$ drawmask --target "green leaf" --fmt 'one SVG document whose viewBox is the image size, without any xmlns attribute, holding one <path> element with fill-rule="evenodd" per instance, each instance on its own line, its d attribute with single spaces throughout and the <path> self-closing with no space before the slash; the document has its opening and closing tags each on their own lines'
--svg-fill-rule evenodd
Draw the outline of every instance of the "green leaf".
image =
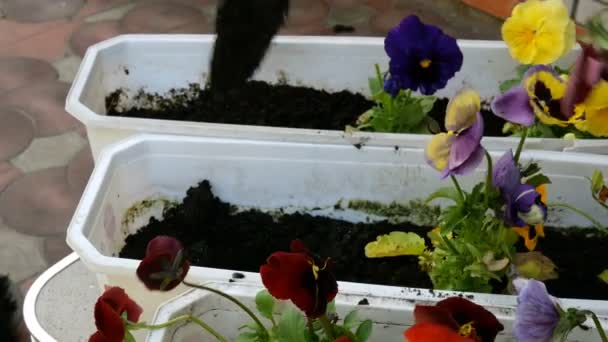
<svg viewBox="0 0 608 342">
<path fill-rule="evenodd" d="M 268 319 L 272 319 L 273 315 L 274 306 L 275 306 L 275 298 L 271 296 L 267 290 L 263 290 L 258 292 L 255 299 L 256 306 L 261 315 Z"/>
<path fill-rule="evenodd" d="M 334 313 L 336 312 L 336 305 L 335 300 L 334 300 L 329 303 L 328 303 L 326 311 L 327 314 Z"/>
<path fill-rule="evenodd" d="M 136 340 L 132 334 L 129 330 L 126 330 L 125 333 L 124 340 L 122 341 L 127 342 L 136 342 Z"/>
<path fill-rule="evenodd" d="M 522 79 L 525 74 L 533 65 L 518 65 L 516 68 L 516 72 L 518 77 L 521 79 Z"/>
<path fill-rule="evenodd" d="M 357 310 L 352 310 L 354 311 L 349 312 L 344 319 L 344 324 L 343 324 L 346 329 L 349 329 L 355 326 L 356 321 L 358 317 L 358 313 Z"/>
<path fill-rule="evenodd" d="M 242 333 L 238 335 L 235 341 L 236 342 L 257 342 L 259 337 L 258 333 L 252 332 L 245 332 L 247 333 Z"/>
<path fill-rule="evenodd" d="M 526 278 L 535 279 L 541 281 L 549 280 L 558 278 L 557 267 L 550 259 L 539 252 L 529 252 L 525 253 L 516 253 L 513 263 L 518 274 Z"/>
<path fill-rule="evenodd" d="M 305 331 L 306 331 L 306 323 L 305 319 L 301 313 L 293 307 L 289 307 L 281 316 L 281 318 L 278 324 L 278 335 L 280 341 L 299 342 L 307 342 Z"/>
<path fill-rule="evenodd" d="M 598 278 L 605 283 L 608 284 L 608 269 L 606 269 L 598 275 Z"/>
<path fill-rule="evenodd" d="M 437 99 L 435 96 L 422 96 L 418 98 L 418 101 L 425 115 L 431 111 Z"/>
<path fill-rule="evenodd" d="M 501 93 L 505 93 L 506 92 L 514 87 L 518 86 L 521 82 L 521 79 L 512 79 L 501 82 L 499 85 L 499 89 Z"/>
<path fill-rule="evenodd" d="M 521 173 L 522 177 L 528 177 L 533 175 L 537 173 L 541 170 L 540 166 L 536 163 L 531 163 L 526 166 L 526 167 Z"/>
<path fill-rule="evenodd" d="M 377 77 L 370 77 L 368 81 L 368 84 L 372 95 L 375 95 L 379 93 L 384 91 L 383 86 L 384 85 L 380 83 Z"/>
<path fill-rule="evenodd" d="M 394 231 L 388 234 L 378 236 L 376 241 L 370 242 L 365 246 L 365 257 L 372 258 L 392 257 L 396 256 L 411 255 L 417 256 L 422 254 L 426 248 L 424 239 L 415 233 L 411 232 Z"/>
<path fill-rule="evenodd" d="M 460 202 L 461 201 L 460 196 L 458 192 L 458 190 L 453 187 L 442 187 L 433 193 L 427 198 L 425 202 L 428 203 L 438 198 L 445 198 L 450 199 L 456 202 Z"/>
<path fill-rule="evenodd" d="M 366 342 L 371 334 L 373 326 L 373 324 L 371 320 L 364 320 L 359 326 L 355 334 L 356 338 L 357 338 L 357 342 Z"/>
<path fill-rule="evenodd" d="M 546 176 L 542 174 L 537 174 L 532 177 L 527 179 L 525 184 L 533 185 L 531 186 L 537 187 L 544 184 L 551 184 L 551 183 L 550 179 Z"/>
<path fill-rule="evenodd" d="M 595 194 L 599 193 L 602 189 L 604 185 L 604 177 L 602 172 L 595 169 L 592 177 L 591 180 L 591 185 L 593 193 Z"/>
</svg>

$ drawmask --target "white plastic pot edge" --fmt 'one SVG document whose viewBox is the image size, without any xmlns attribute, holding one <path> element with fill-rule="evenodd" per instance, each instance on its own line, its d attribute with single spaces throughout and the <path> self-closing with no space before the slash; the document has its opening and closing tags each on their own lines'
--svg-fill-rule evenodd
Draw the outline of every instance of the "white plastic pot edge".
<svg viewBox="0 0 608 342">
<path fill-rule="evenodd" d="M 93 112 L 79 101 L 92 69 L 101 51 L 119 44 L 136 41 L 159 42 L 179 42 L 193 43 L 210 42 L 215 39 L 215 35 L 161 34 L 130 34 L 115 37 L 89 47 L 82 61 L 66 100 L 65 109 L 88 127 L 115 129 L 126 129 L 142 132 L 159 132 L 159 124 L 169 122 L 173 129 L 172 133 L 190 135 L 201 135 L 201 131 L 206 131 L 210 135 L 225 137 L 237 137 L 246 133 L 248 139 L 273 139 L 281 141 L 311 141 L 350 144 L 359 143 L 380 146 L 423 144 L 430 136 L 422 134 L 405 134 L 362 132 L 347 133 L 343 131 L 331 130 L 322 130 L 212 123 L 121 117 L 110 117 Z M 376 48 L 383 45 L 383 38 L 373 37 L 336 37 L 314 36 L 279 36 L 274 39 L 274 44 L 302 44 L 351 45 L 349 44 L 366 45 Z M 472 48 L 506 48 L 506 44 L 501 41 L 479 40 L 458 40 L 460 45 Z M 572 147 L 575 141 L 552 138 L 528 138 L 527 143 L 541 149 L 544 142 L 551 142 L 564 148 Z M 516 143 L 517 138 L 507 137 L 484 137 L 485 143 L 497 146 Z"/>
<path fill-rule="evenodd" d="M 209 138 L 166 135 L 141 134 L 110 145 L 103 150 L 81 198 L 67 232 L 67 243 L 74 250 L 89 269 L 99 274 L 106 274 L 108 269 L 112 270 L 112 275 L 124 275 L 133 276 L 138 265 L 138 260 L 104 256 L 93 246 L 83 233 L 85 227 L 95 219 L 88 214 L 94 212 L 98 190 L 103 188 L 104 175 L 109 172 L 113 155 L 129 149 L 143 142 L 153 140 L 191 142 L 203 140 L 213 141 L 219 138 Z M 431 300 L 435 298 L 456 295 L 474 296 L 476 302 L 482 305 L 498 305 L 512 308 L 516 306 L 516 297 L 511 295 L 502 295 L 433 290 L 348 282 L 339 282 L 340 288 L 348 292 L 389 295 L 405 298 L 424 300 Z M 225 281 L 232 278 L 233 272 L 239 272 L 245 275 L 244 279 L 239 282 L 261 285 L 260 273 L 244 272 L 235 270 L 218 269 L 194 266 L 189 269 L 188 280 L 194 282 Z M 579 153 L 573 154 L 551 151 L 530 151 L 526 151 L 521 155 L 533 157 L 538 154 L 542 154 L 545 160 L 554 161 L 562 161 L 566 159 L 575 162 L 583 162 L 593 158 L 605 158 L 608 166 L 608 157 Z M 605 310 L 608 306 L 608 301 L 577 299 L 560 299 L 564 306 L 594 310 Z M 273 144 L 273 142 L 256 141 L 255 144 Z M 493 151 L 493 157 L 498 157 L 502 152 Z M 301 143 L 290 143 L 296 145 Z"/>
</svg>

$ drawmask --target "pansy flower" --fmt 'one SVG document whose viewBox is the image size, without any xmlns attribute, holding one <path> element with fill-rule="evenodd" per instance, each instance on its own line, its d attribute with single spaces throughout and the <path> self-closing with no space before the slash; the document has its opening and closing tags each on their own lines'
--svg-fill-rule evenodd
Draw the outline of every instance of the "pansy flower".
<svg viewBox="0 0 608 342">
<path fill-rule="evenodd" d="M 538 189 L 531 185 L 521 183 L 521 173 L 514 160 L 513 155 L 510 149 L 495 163 L 493 171 L 492 180 L 493 185 L 499 189 L 505 205 L 504 212 L 504 220 L 507 225 L 515 227 L 515 231 L 524 238 L 527 249 L 533 250 L 537 243 L 538 236 L 544 237 L 544 228 L 543 224 L 547 214 L 546 199 L 546 192 L 544 186 L 541 185 Z M 535 227 L 535 234 L 531 237 L 530 225 Z"/>
<path fill-rule="evenodd" d="M 148 243 L 145 256 L 140 263 L 136 271 L 138 277 L 148 289 L 153 290 L 167 291 L 171 290 L 180 284 L 187 274 L 190 266 L 189 261 L 185 258 L 183 246 L 177 239 L 166 236 L 157 236 Z"/>
<path fill-rule="evenodd" d="M 434 306 L 420 305 L 416 305 L 414 312 L 415 324 L 404 332 L 404 336 L 408 342 L 422 342 L 437 341 L 460 342 L 490 342 L 494 341 L 498 333 L 504 329 L 503 325 L 499 322 L 493 314 L 481 306 L 461 297 L 450 297 L 439 302 Z"/>
<path fill-rule="evenodd" d="M 436 134 L 428 144 L 425 153 L 426 161 L 441 173 L 442 178 L 452 175 L 462 175 L 473 171 L 482 161 L 484 154 L 484 149 L 481 145 L 484 126 L 482 117 L 480 113 L 480 96 L 472 90 L 466 90 L 455 96 L 448 105 L 445 120 L 445 125 L 447 132 Z"/>
<path fill-rule="evenodd" d="M 576 116 L 575 127 L 580 130 L 591 134 L 597 137 L 608 137 L 608 82 L 601 79 L 593 88 L 584 101 L 575 107 Z"/>
<path fill-rule="evenodd" d="M 513 283 L 518 293 L 518 303 L 513 330 L 513 334 L 519 342 L 552 342 L 555 332 L 561 319 L 560 312 L 556 299 L 549 295 L 545 285 L 541 282 L 536 280 L 530 280 L 518 278 Z"/>
<path fill-rule="evenodd" d="M 461 68 L 463 61 L 463 55 L 454 38 L 445 34 L 437 27 L 422 23 L 417 16 L 412 15 L 403 19 L 400 24 L 391 30 L 385 39 L 385 50 L 390 59 L 389 66 L 389 71 L 384 84 L 385 91 L 396 97 L 401 89 L 420 90 L 421 94 L 430 95 L 445 87 L 447 83 Z"/>
<path fill-rule="evenodd" d="M 283 300 L 290 300 L 310 318 L 317 318 L 326 313 L 327 306 L 335 297 L 338 291 L 337 281 L 331 271 L 331 259 L 319 260 L 313 256 L 300 240 L 294 240 L 290 245 L 291 252 L 275 252 L 267 259 L 267 263 L 261 266 L 260 271 L 263 284 L 273 297 Z"/>
<path fill-rule="evenodd" d="M 90 336 L 89 342 L 123 342 L 127 331 L 125 327 L 126 323 L 125 319 L 132 323 L 136 323 L 139 319 L 142 313 L 142 308 L 129 297 L 122 288 L 116 287 L 110 287 L 97 299 L 94 310 L 95 324 L 97 328 L 97 332 Z"/>
<path fill-rule="evenodd" d="M 502 37 L 508 46 L 512 57 L 522 64 L 548 64 L 552 63 L 571 50 L 575 43 L 575 24 L 570 18 L 568 10 L 561 0 L 527 0 L 516 5 L 513 9 L 510 17 L 506 19 L 502 27 Z"/>
<path fill-rule="evenodd" d="M 521 85 L 512 88 L 508 91 L 496 97 L 492 102 L 491 106 L 494 113 L 498 116 L 510 122 L 528 127 L 533 125 L 536 117 L 543 123 L 549 125 L 556 125 L 564 127 L 575 122 L 578 118 L 574 116 L 574 111 L 568 115 L 564 115 L 561 108 L 561 102 L 566 90 L 566 83 L 551 66 L 542 65 L 538 65 L 529 69 L 525 74 Z"/>
</svg>

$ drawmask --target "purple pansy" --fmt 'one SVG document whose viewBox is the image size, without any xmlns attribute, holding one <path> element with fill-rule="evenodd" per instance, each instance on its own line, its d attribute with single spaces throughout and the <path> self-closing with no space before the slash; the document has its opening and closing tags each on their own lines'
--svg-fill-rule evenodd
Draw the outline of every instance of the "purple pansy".
<svg viewBox="0 0 608 342">
<path fill-rule="evenodd" d="M 444 34 L 442 30 L 434 26 L 423 24 L 417 16 L 412 15 L 403 19 L 401 23 L 390 31 L 385 40 L 385 50 L 390 59 L 389 72 L 385 80 L 384 89 L 395 97 L 401 89 L 420 90 L 421 94 L 430 95 L 445 87 L 447 83 L 462 67 L 463 55 L 454 38 Z"/>
<path fill-rule="evenodd" d="M 534 186 L 521 183 L 521 172 L 516 164 L 511 150 L 509 150 L 494 164 L 492 184 L 499 189 L 505 203 L 505 222 L 509 225 L 519 227 L 538 224 L 544 222 L 547 214 L 547 207 L 541 200 L 541 194 L 537 192 Z"/>
<path fill-rule="evenodd" d="M 513 329 L 513 334 L 518 342 L 548 342 L 552 341 L 555 331 L 560 321 L 560 310 L 557 304 L 556 299 L 548 294 L 545 284 L 536 280 L 518 278 L 513 281 L 518 293 L 518 304 L 516 314 L 516 318 Z"/>
</svg>

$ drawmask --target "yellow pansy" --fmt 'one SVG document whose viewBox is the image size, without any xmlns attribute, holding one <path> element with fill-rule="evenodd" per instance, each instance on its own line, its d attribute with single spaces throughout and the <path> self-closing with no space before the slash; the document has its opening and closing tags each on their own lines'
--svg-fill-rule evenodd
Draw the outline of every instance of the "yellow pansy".
<svg viewBox="0 0 608 342">
<path fill-rule="evenodd" d="M 583 103 L 576 106 L 575 109 L 575 118 L 579 119 L 575 123 L 576 128 L 582 131 L 587 132 L 597 137 L 608 137 L 608 82 L 602 80 L 594 86 L 594 87 Z"/>
<path fill-rule="evenodd" d="M 561 0 L 529 0 L 515 6 L 510 17 L 504 23 L 502 27 L 502 36 L 508 47 L 513 58 L 523 64 L 549 64 L 554 62 L 574 47 L 576 31 L 574 22 L 570 18 L 567 8 Z"/>
</svg>

